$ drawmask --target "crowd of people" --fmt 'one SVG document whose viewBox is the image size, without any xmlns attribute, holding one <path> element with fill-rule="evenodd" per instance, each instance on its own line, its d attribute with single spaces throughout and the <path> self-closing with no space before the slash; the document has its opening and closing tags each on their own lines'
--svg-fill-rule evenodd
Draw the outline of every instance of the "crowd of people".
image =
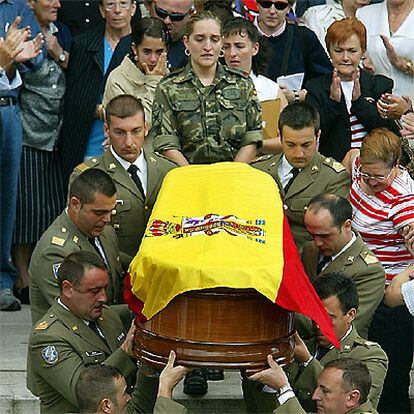
<svg viewBox="0 0 414 414">
<path fill-rule="evenodd" d="M 184 393 L 203 396 L 207 391 L 207 380 L 224 378 L 218 369 L 192 370 L 176 365 L 174 351 L 162 373 L 146 364 L 137 365 L 132 349 L 135 330 L 132 314 L 124 303 L 125 274 L 139 247 L 165 175 L 173 168 L 219 162 L 244 162 L 270 175 L 277 184 L 287 220 L 306 272 L 333 323 L 341 348 L 334 348 L 307 317 L 296 315 L 295 361 L 284 370 L 269 356 L 269 369 L 250 376 L 242 372 L 242 387 L 248 412 L 410 413 L 409 386 L 413 354 L 414 274 L 414 0 L 384 0 L 371 5 L 369 0 L 333 0 L 310 7 L 304 0 L 211 1 L 207 0 L 90 0 L 0 0 L 1 257 L 0 311 L 19 311 L 22 303 L 30 304 L 33 326 L 28 353 L 28 388 L 40 398 L 42 413 L 71 412 L 185 412 L 185 408 L 172 400 L 172 389 L 185 376 Z"/>
</svg>

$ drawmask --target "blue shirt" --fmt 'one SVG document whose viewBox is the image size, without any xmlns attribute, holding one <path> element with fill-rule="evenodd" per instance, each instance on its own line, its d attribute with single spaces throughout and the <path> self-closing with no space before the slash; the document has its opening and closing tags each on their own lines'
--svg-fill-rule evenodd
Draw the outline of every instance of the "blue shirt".
<svg viewBox="0 0 414 414">
<path fill-rule="evenodd" d="M 36 36 L 41 31 L 33 13 L 26 3 L 26 0 L 0 0 L 0 37 L 6 38 L 7 32 L 11 24 L 13 23 L 17 16 L 21 16 L 21 22 L 20 27 L 30 26 L 32 37 Z M 6 91 L 0 91 L 0 96 L 12 96 L 17 97 L 19 92 L 17 87 Z M 8 79 L 1 79 L 7 76 L 4 74 L 0 79 L 1 83 L 8 82 Z"/>
<path fill-rule="evenodd" d="M 103 149 L 102 145 L 104 140 L 104 125 L 103 120 L 97 119 L 93 122 L 91 131 L 89 136 L 88 141 L 87 147 L 85 153 L 85 157 L 92 157 L 101 155 L 103 153 Z M 114 52 L 105 36 L 104 39 L 104 75 L 108 68 L 110 62 L 112 58 L 113 52 Z M 102 101 L 102 95 L 101 98 Z"/>
</svg>

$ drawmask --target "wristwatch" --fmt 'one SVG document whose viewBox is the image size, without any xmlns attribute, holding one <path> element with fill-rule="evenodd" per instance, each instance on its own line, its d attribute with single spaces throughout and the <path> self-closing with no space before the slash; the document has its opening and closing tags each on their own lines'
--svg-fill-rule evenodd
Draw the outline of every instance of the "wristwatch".
<svg viewBox="0 0 414 414">
<path fill-rule="evenodd" d="M 405 66 L 405 73 L 408 74 L 409 74 L 411 70 L 414 66 L 414 61 L 407 60 Z"/>
<path fill-rule="evenodd" d="M 300 100 L 300 96 L 299 91 L 295 90 L 293 91 L 294 93 L 294 102 L 299 102 Z"/>
<path fill-rule="evenodd" d="M 64 50 L 61 50 L 63 51 L 59 54 L 58 59 L 58 63 L 64 63 L 66 60 L 66 56 Z"/>
</svg>

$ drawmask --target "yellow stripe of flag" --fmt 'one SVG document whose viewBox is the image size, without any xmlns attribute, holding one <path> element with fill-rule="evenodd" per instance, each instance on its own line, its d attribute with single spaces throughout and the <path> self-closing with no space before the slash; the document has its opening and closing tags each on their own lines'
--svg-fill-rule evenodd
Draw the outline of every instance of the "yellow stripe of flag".
<svg viewBox="0 0 414 414">
<path fill-rule="evenodd" d="M 149 319 L 162 309 L 176 296 L 187 291 L 221 287 L 238 288 L 253 288 L 274 302 L 280 285 L 283 269 L 283 208 L 275 182 L 269 175 L 242 163 L 220 163 L 209 165 L 193 165 L 174 169 L 166 176 L 155 205 L 140 249 L 129 268 L 133 293 L 144 303 L 143 314 Z"/>
</svg>

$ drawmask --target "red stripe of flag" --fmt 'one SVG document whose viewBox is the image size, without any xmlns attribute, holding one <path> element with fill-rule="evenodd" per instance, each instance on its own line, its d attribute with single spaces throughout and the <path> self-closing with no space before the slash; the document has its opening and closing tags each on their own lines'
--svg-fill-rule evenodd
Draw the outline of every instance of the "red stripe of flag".
<svg viewBox="0 0 414 414">
<path fill-rule="evenodd" d="M 340 348 L 340 343 L 333 330 L 332 323 L 328 315 L 305 272 L 292 236 L 290 230 L 286 217 L 285 216 L 283 226 L 283 246 L 284 262 L 283 275 L 276 302 L 281 307 L 294 312 L 298 312 L 307 316 L 316 322 L 322 332 L 326 337 L 335 347 Z"/>
</svg>

